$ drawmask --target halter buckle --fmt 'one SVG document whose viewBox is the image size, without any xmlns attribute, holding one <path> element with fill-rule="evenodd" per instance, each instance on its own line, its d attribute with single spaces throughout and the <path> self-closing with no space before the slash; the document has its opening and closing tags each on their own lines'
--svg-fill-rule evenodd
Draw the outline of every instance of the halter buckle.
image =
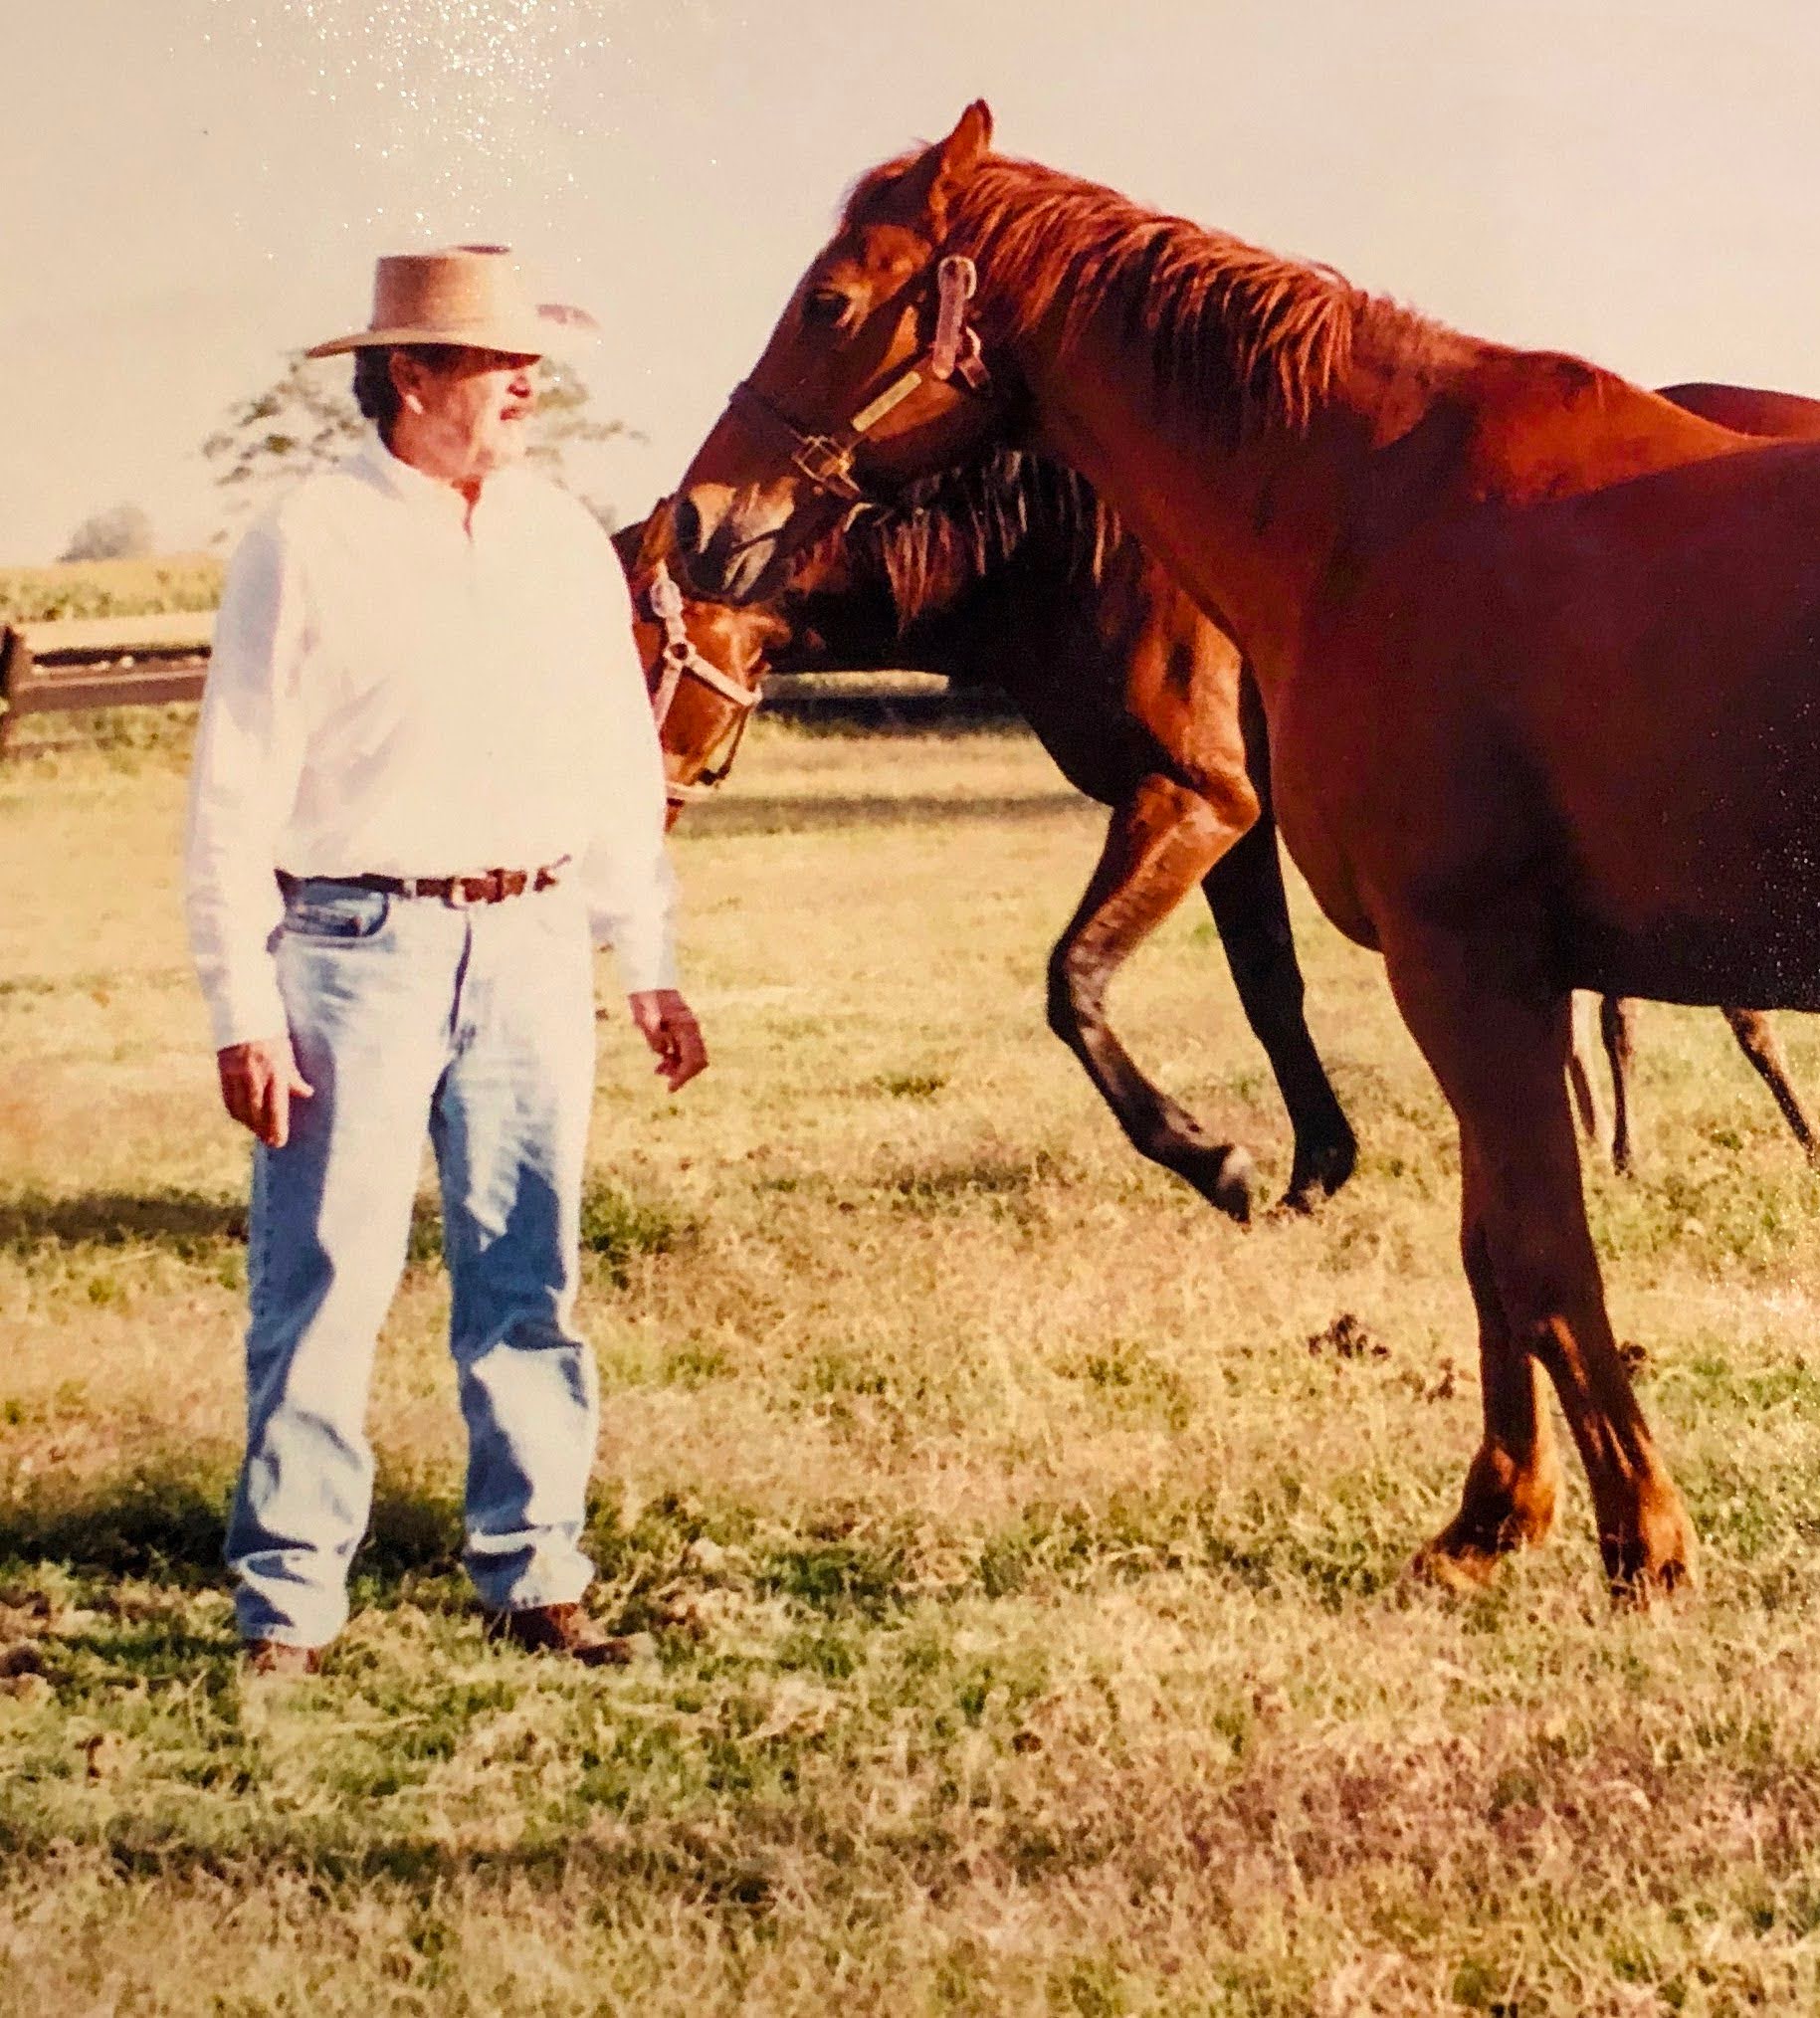
<svg viewBox="0 0 1820 2018">
<path fill-rule="evenodd" d="M 859 502 L 864 495 L 852 477 L 853 451 L 833 437 L 822 435 L 798 436 L 792 459 L 793 466 L 814 486 L 848 502 Z"/>
</svg>

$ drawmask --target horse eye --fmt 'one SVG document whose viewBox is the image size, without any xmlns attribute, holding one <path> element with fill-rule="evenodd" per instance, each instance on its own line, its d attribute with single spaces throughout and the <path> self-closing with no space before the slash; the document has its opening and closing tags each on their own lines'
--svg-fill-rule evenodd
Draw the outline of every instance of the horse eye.
<svg viewBox="0 0 1820 2018">
<path fill-rule="evenodd" d="M 839 289 L 823 288 L 810 293 L 804 304 L 804 317 L 806 321 L 825 326 L 837 326 L 844 321 L 853 305 L 852 298 Z"/>
</svg>

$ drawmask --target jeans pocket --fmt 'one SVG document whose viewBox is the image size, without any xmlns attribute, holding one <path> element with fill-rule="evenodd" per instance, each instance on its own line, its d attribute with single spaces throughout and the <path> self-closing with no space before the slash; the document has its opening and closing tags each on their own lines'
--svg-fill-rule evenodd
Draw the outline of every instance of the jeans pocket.
<svg viewBox="0 0 1820 2018">
<path fill-rule="evenodd" d="M 284 931 L 291 937 L 332 943 L 355 942 L 375 937 L 386 923 L 392 900 L 386 892 L 307 885 L 285 900 Z"/>
</svg>

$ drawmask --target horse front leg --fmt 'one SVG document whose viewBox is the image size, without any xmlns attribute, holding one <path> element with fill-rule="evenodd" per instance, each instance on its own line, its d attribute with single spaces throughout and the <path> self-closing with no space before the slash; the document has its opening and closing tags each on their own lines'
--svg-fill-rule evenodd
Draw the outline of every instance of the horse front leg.
<svg viewBox="0 0 1820 2018">
<path fill-rule="evenodd" d="M 1820 1165 L 1820 1150 L 1812 1123 L 1789 1077 L 1786 1063 L 1774 1026 L 1764 1012 L 1726 1007 L 1722 1012 L 1741 1050 L 1768 1086 L 1790 1127 L 1812 1164 Z"/>
<path fill-rule="evenodd" d="M 1137 1151 L 1183 1178 L 1211 1203 L 1243 1223 L 1251 1215 L 1252 1160 L 1243 1147 L 1212 1142 L 1192 1115 L 1152 1084 L 1135 1066 L 1106 1019 L 1106 995 L 1117 969 L 1256 816 L 1256 803 L 1247 796 L 1224 809 L 1161 774 L 1150 774 L 1112 812 L 1103 853 L 1077 911 L 1050 954 L 1047 1016 L 1052 1030 L 1070 1047 Z"/>
<path fill-rule="evenodd" d="M 1496 1281 L 1486 1220 L 1487 1180 L 1480 1158 L 1467 1153 L 1463 1144 L 1461 1251 L 1481 1332 L 1483 1436 L 1468 1475 L 1460 1512 L 1437 1538 L 1417 1553 L 1416 1572 L 1459 1589 L 1486 1584 L 1504 1554 L 1545 1541 L 1553 1523 L 1560 1477 L 1552 1430 L 1541 1400 L 1541 1365 L 1514 1336 Z"/>
<path fill-rule="evenodd" d="M 1269 1059 L 1294 1130 L 1294 1164 L 1282 1206 L 1303 1212 L 1338 1190 L 1353 1173 L 1357 1151 L 1356 1137 L 1332 1088 L 1306 1021 L 1305 990 L 1290 919 L 1274 820 L 1267 809 L 1201 881 L 1247 1020 Z"/>
<path fill-rule="evenodd" d="M 1564 1071 L 1569 1040 L 1569 999 L 1539 987 L 1506 938 L 1405 930 L 1386 936 L 1387 965 L 1398 1005 L 1452 1105 L 1461 1129 L 1464 1221 L 1479 1317 L 1487 1428 L 1456 1517 L 1418 1561 L 1478 1579 L 1501 1553 L 1534 1536 L 1552 1500 L 1547 1442 L 1539 1431 L 1533 1368 L 1548 1373 L 1589 1478 L 1605 1571 L 1615 1595 L 1645 1601 L 1691 1580 L 1695 1536 L 1679 1495 L 1656 1450 L 1613 1339 L 1580 1187 L 1577 1147 Z"/>
</svg>

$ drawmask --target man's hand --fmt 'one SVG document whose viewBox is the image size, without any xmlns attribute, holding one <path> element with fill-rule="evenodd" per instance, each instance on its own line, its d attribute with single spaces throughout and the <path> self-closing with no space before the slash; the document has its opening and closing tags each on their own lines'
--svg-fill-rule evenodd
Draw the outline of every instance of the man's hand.
<svg viewBox="0 0 1820 2018">
<path fill-rule="evenodd" d="M 680 992 L 672 988 L 632 993 L 628 998 L 632 1019 L 659 1060 L 656 1069 L 673 1094 L 707 1068 L 708 1060 L 699 1025 Z"/>
<path fill-rule="evenodd" d="M 284 1148 L 290 1133 L 290 1105 L 293 1098 L 308 1099 L 313 1091 L 299 1071 L 289 1036 L 235 1044 L 218 1051 L 218 1070 L 223 1102 L 228 1113 L 272 1149 Z"/>
</svg>

